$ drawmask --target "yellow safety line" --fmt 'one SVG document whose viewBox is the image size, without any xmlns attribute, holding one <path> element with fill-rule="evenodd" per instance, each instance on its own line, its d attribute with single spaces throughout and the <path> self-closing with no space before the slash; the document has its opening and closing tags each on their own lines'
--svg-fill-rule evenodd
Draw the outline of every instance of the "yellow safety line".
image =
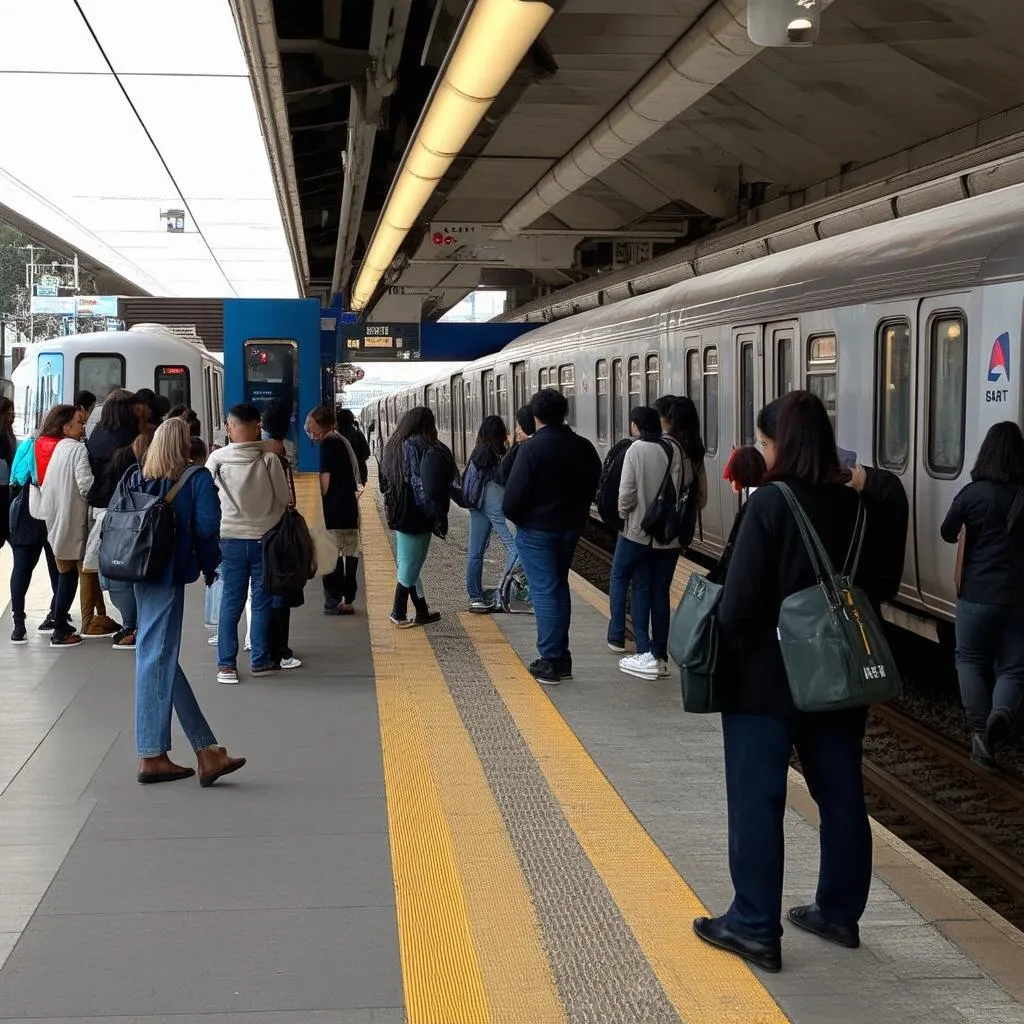
<svg viewBox="0 0 1024 1024">
<path fill-rule="evenodd" d="M 557 710 L 525 668 L 495 623 L 482 616 L 461 614 L 462 621 L 494 685 L 498 689 L 591 862 L 601 876 L 676 1010 L 687 1024 L 775 1024 L 789 1020 L 748 967 L 733 956 L 718 951 L 698 940 L 692 931 L 692 918 L 708 911 L 630 811 Z"/>
<path fill-rule="evenodd" d="M 395 582 L 395 565 L 382 524 L 368 495 L 363 501 L 363 537 L 366 596 L 377 694 L 406 1011 L 408 1024 L 560 1024 L 566 1019 L 542 945 L 539 924 L 502 820 L 471 742 L 424 630 L 397 631 L 388 620 Z"/>
</svg>

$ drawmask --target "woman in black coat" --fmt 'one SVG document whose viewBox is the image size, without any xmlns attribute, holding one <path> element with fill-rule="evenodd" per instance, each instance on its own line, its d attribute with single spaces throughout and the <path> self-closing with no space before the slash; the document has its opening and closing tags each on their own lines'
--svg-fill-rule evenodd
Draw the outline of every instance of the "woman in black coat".
<svg viewBox="0 0 1024 1024">
<path fill-rule="evenodd" d="M 0 549 L 9 538 L 10 473 L 17 445 L 17 441 L 13 429 L 15 413 L 13 402 L 8 397 L 0 397 Z"/>
<path fill-rule="evenodd" d="M 833 430 L 822 402 L 809 392 L 793 392 L 781 401 L 776 442 L 760 444 L 769 471 L 764 484 L 751 496 L 734 547 L 718 611 L 722 715 L 728 810 L 730 872 L 736 896 L 722 917 L 697 919 L 693 925 L 699 937 L 771 971 L 780 970 L 784 845 L 783 827 L 790 753 L 796 747 L 810 791 L 821 812 L 821 864 L 815 902 L 789 910 L 789 922 L 843 946 L 859 945 L 858 922 L 866 904 L 871 878 L 871 837 L 860 769 L 867 709 L 810 714 L 795 710 L 777 636 L 780 607 L 786 597 L 815 584 L 815 576 L 794 516 L 775 480 L 788 484 L 820 537 L 837 571 L 845 564 L 861 500 L 866 507 L 868 527 L 855 581 L 875 604 L 895 596 L 901 578 L 909 507 L 899 479 L 884 471 L 858 467 L 851 473 L 839 467 Z"/>
</svg>

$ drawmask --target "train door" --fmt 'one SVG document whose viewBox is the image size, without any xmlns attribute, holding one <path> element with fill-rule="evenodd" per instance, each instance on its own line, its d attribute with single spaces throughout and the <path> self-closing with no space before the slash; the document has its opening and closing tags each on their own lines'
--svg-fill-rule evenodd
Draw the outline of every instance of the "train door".
<svg viewBox="0 0 1024 1024">
<path fill-rule="evenodd" d="M 941 540 L 937 529 L 954 496 L 969 479 L 966 448 L 968 343 L 968 295 L 962 294 L 925 299 L 919 305 L 917 319 L 917 391 L 916 452 L 911 513 L 914 522 L 918 588 L 925 607 L 952 617 L 954 606 L 952 579 L 955 549 Z"/>
<path fill-rule="evenodd" d="M 461 374 L 456 374 L 451 381 L 453 454 L 460 468 L 466 465 L 466 447 L 465 440 L 466 436 L 467 414 L 465 398 L 465 389 L 463 385 L 463 378 Z"/>
<path fill-rule="evenodd" d="M 33 421 L 25 424 L 28 433 L 33 433 L 39 428 L 46 413 L 53 406 L 64 402 L 64 355 L 59 352 L 41 352 L 37 358 L 36 398 Z"/>
<path fill-rule="evenodd" d="M 756 444 L 756 418 L 765 401 L 764 356 L 762 342 L 762 328 L 758 325 L 733 329 L 733 354 L 738 371 L 735 376 L 736 387 L 734 410 L 734 444 L 738 446 Z"/>
<path fill-rule="evenodd" d="M 801 347 L 798 321 L 771 322 L 764 326 L 764 339 L 763 404 L 785 395 L 801 386 Z"/>
</svg>

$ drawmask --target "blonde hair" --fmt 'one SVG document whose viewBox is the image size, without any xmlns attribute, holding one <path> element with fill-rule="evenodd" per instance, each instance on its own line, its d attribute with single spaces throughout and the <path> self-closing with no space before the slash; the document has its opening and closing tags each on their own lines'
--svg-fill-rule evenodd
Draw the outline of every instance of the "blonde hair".
<svg viewBox="0 0 1024 1024">
<path fill-rule="evenodd" d="M 145 456 L 142 474 L 145 479 L 154 480 L 162 479 L 177 480 L 190 464 L 189 450 L 190 440 L 189 427 L 184 419 L 174 418 L 166 421 L 157 428 Z"/>
</svg>

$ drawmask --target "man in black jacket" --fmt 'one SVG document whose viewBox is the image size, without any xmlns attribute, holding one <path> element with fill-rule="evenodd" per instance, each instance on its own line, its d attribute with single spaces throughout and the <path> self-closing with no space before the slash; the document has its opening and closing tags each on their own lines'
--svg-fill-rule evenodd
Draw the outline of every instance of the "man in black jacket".
<svg viewBox="0 0 1024 1024">
<path fill-rule="evenodd" d="M 568 640 L 572 612 L 568 576 L 577 543 L 587 519 L 601 473 L 601 461 L 593 445 L 564 423 L 568 407 L 566 400 L 557 390 L 543 389 L 529 403 L 538 430 L 519 453 L 507 481 L 503 505 L 505 516 L 517 526 L 516 547 L 529 583 L 536 617 L 538 657 L 528 668 L 539 682 L 551 685 L 572 677 L 572 663 Z"/>
</svg>

